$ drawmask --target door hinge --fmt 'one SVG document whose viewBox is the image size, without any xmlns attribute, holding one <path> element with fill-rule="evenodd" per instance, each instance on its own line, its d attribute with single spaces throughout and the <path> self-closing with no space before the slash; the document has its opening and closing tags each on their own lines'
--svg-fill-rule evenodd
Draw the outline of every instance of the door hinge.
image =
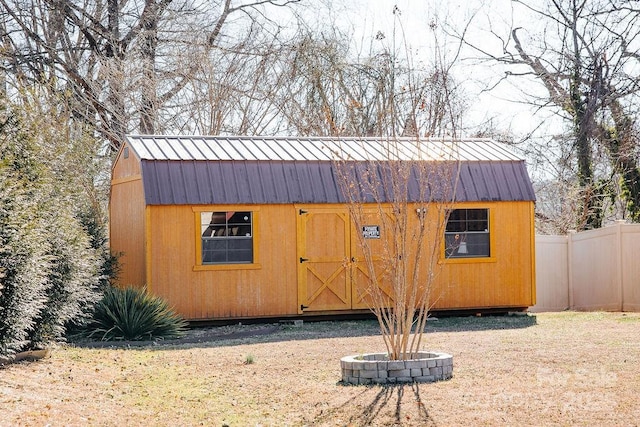
<svg viewBox="0 0 640 427">
<path fill-rule="evenodd" d="M 300 310 L 303 311 L 308 308 L 310 307 L 302 304 L 300 306 Z"/>
<path fill-rule="evenodd" d="M 302 209 L 299 209 L 299 215 L 302 215 L 307 213 L 309 212 Z"/>
<path fill-rule="evenodd" d="M 301 257 L 299 259 L 301 264 L 302 263 L 308 261 L 309 261 L 309 259 Z"/>
</svg>

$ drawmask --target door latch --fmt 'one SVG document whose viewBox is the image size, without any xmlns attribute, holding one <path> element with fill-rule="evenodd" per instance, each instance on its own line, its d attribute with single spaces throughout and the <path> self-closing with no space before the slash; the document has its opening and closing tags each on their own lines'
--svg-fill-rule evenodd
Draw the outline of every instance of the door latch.
<svg viewBox="0 0 640 427">
<path fill-rule="evenodd" d="M 309 261 L 309 259 L 301 257 L 299 259 L 301 264 L 302 263 L 308 261 Z"/>
</svg>

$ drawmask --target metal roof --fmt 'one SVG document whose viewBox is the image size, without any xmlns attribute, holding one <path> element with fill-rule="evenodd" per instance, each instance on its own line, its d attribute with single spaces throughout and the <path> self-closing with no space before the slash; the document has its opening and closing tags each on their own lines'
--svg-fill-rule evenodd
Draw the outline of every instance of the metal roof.
<svg viewBox="0 0 640 427">
<path fill-rule="evenodd" d="M 256 137 L 199 137 L 129 136 L 127 142 L 141 161 L 142 176 L 146 203 L 152 205 L 197 204 L 268 204 L 305 203 L 344 203 L 346 200 L 337 177 L 337 163 L 332 161 L 331 150 L 338 149 L 349 154 L 344 157 L 354 161 L 349 164 L 360 165 L 359 179 L 383 176 L 385 166 L 391 158 L 414 159 L 416 143 L 410 139 L 402 139 L 403 148 L 399 156 L 385 156 L 383 149 L 389 142 L 372 138 L 352 139 Z M 464 140 L 460 141 L 428 140 L 433 147 L 417 155 L 417 159 L 444 160 L 456 157 L 456 161 L 436 163 L 456 168 L 440 175 L 440 189 L 455 187 L 455 201 L 535 201 L 534 191 L 523 160 L 509 152 L 503 145 L 489 140 Z M 409 185 L 407 195 L 410 201 L 433 200 L 432 194 L 425 199 L 424 188 L 416 184 L 425 180 L 414 179 Z M 454 156 L 451 147 L 456 147 Z M 430 187 L 436 188 L 431 180 Z"/>
<path fill-rule="evenodd" d="M 487 139 L 454 139 L 431 138 L 418 139 L 409 137 L 388 139 L 381 138 L 327 137 L 259 137 L 237 136 L 144 136 L 132 135 L 127 137 L 128 142 L 141 160 L 239 160 L 322 161 L 343 160 L 366 161 L 411 160 L 511 161 L 524 160 L 511 152 L 506 145 Z"/>
</svg>

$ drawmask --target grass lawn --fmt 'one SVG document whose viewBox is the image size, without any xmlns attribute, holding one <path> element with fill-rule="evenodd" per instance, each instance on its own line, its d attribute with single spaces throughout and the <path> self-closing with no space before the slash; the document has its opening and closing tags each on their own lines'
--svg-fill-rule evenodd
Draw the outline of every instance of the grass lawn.
<svg viewBox="0 0 640 427">
<path fill-rule="evenodd" d="M 589 313 L 561 312 L 520 316 L 443 318 L 428 325 L 424 349 L 445 351 L 454 355 L 454 376 L 450 381 L 428 384 L 396 386 L 342 386 L 340 380 L 339 360 L 341 356 L 385 350 L 374 320 L 306 323 L 302 327 L 275 327 L 262 325 L 238 326 L 193 331 L 190 343 L 169 343 L 127 348 L 92 348 L 72 346 L 55 347 L 51 357 L 37 362 L 20 362 L 0 369 L 0 426 L 28 425 L 41 426 L 97 425 L 102 426 L 168 425 L 245 426 L 378 426 L 532 425 L 640 426 L 640 313 Z M 247 334 L 253 331 L 257 334 L 240 338 L 219 336 L 223 332 Z"/>
</svg>

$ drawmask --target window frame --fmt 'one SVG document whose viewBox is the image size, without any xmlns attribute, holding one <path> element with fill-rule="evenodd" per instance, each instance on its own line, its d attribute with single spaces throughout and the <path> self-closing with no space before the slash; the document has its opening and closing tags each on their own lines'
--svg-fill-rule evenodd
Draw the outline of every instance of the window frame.
<svg viewBox="0 0 640 427">
<path fill-rule="evenodd" d="M 476 263 L 493 263 L 497 261 L 495 254 L 496 252 L 495 226 L 494 213 L 495 209 L 485 204 L 466 204 L 462 205 L 455 205 L 443 213 L 443 228 L 442 235 L 441 262 L 449 264 Z M 476 256 L 454 257 L 447 257 L 447 249 L 446 236 L 450 233 L 446 231 L 449 218 L 449 213 L 455 210 L 472 210 L 475 209 L 483 209 L 487 211 L 488 231 L 489 237 L 489 256 Z"/>
<path fill-rule="evenodd" d="M 194 215 L 195 263 L 193 269 L 195 271 L 234 270 L 261 269 L 258 247 L 259 236 L 259 208 L 254 206 L 232 205 L 224 205 L 222 206 L 200 206 L 192 208 Z M 253 259 L 252 262 L 220 263 L 204 264 L 202 257 L 202 242 L 203 244 L 201 216 L 203 212 L 231 212 L 229 211 L 251 212 L 251 220 L 252 230 L 251 234 Z"/>
</svg>

